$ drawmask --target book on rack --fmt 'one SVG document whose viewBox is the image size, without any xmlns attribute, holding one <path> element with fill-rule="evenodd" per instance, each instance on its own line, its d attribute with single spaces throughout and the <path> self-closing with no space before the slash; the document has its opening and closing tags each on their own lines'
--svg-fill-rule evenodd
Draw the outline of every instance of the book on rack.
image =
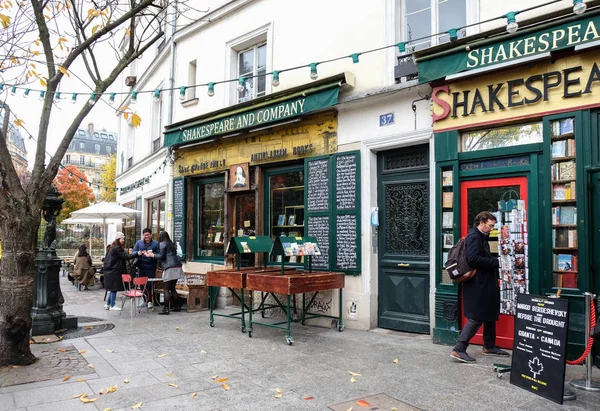
<svg viewBox="0 0 600 411">
<path fill-rule="evenodd" d="M 569 247 L 569 241 L 568 230 L 562 229 L 558 228 L 560 229 L 553 229 L 553 247 L 564 248 Z"/>
<path fill-rule="evenodd" d="M 566 200 L 566 185 L 564 184 L 555 184 L 557 185 L 553 185 L 553 200 Z"/>
<path fill-rule="evenodd" d="M 453 192 L 443 192 L 442 194 L 443 200 L 442 208 L 452 208 L 453 204 Z"/>
<path fill-rule="evenodd" d="M 575 248 L 579 247 L 578 246 L 577 230 L 568 230 L 568 234 L 567 232 L 568 238 L 568 247 Z"/>
<path fill-rule="evenodd" d="M 300 250 L 298 246 L 298 243 L 290 243 L 291 249 L 291 251 L 294 256 L 298 256 L 300 252 Z"/>
<path fill-rule="evenodd" d="M 560 141 L 554 141 L 551 145 L 551 158 L 557 158 L 566 157 L 567 155 L 567 144 L 568 140 L 562 140 Z"/>
<path fill-rule="evenodd" d="M 557 206 L 552 208 L 552 225 L 573 225 L 577 224 L 577 208 L 574 206 Z"/>
<path fill-rule="evenodd" d="M 282 244 L 284 251 L 285 256 L 292 256 L 293 254 L 292 250 L 291 243 L 287 242 L 282 243 Z"/>
<path fill-rule="evenodd" d="M 575 161 L 571 160 L 572 161 L 567 161 L 558 163 L 559 167 L 559 179 L 562 180 L 574 180 L 575 178 L 576 170 L 575 165 Z"/>
<path fill-rule="evenodd" d="M 555 270 L 558 271 L 574 271 L 573 264 L 573 255 L 569 254 L 559 254 L 555 255 Z"/>
<path fill-rule="evenodd" d="M 560 135 L 570 134 L 569 133 L 574 133 L 574 119 L 572 118 L 568 118 L 560 120 L 560 127 L 559 125 Z"/>
<path fill-rule="evenodd" d="M 222 233 L 220 232 L 216 232 L 214 238 L 214 242 L 220 242 L 221 240 Z"/>
</svg>

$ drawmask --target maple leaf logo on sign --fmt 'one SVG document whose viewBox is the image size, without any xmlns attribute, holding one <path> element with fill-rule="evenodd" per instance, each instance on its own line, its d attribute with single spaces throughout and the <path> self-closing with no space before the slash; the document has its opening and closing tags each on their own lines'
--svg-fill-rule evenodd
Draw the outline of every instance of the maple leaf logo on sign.
<svg viewBox="0 0 600 411">
<path fill-rule="evenodd" d="M 543 365 L 540 361 L 538 357 L 534 357 L 533 360 L 529 360 L 528 363 L 530 371 L 533 373 L 533 378 L 535 379 L 544 369 Z"/>
</svg>

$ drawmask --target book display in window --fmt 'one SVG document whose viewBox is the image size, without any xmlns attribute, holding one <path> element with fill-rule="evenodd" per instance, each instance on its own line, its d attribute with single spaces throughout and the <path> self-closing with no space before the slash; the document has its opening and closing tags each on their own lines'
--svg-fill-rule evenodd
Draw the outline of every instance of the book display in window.
<svg viewBox="0 0 600 411">
<path fill-rule="evenodd" d="M 573 118 L 567 118 L 551 122 L 551 145 L 550 149 L 552 190 L 552 208 L 551 219 L 552 227 L 551 236 L 553 255 L 552 267 L 553 273 L 553 286 L 560 288 L 578 288 L 578 247 L 576 187 L 577 178 L 575 153 L 576 147 Z"/>
<path fill-rule="evenodd" d="M 304 186 L 293 186 L 289 187 L 280 187 L 272 189 L 271 194 L 271 232 L 272 238 L 279 237 L 300 237 L 304 236 Z M 296 258 L 299 254 L 285 254 L 283 257 L 286 262 L 300 262 L 300 257 Z M 276 261 L 276 257 L 272 255 L 272 261 Z"/>
<path fill-rule="evenodd" d="M 447 259 L 449 249 L 454 245 L 454 212 L 453 169 L 442 169 L 440 174 L 441 188 L 441 214 L 440 218 L 441 234 L 441 247 L 440 252 L 442 272 L 442 283 L 452 283 L 447 271 L 442 268 Z"/>
</svg>

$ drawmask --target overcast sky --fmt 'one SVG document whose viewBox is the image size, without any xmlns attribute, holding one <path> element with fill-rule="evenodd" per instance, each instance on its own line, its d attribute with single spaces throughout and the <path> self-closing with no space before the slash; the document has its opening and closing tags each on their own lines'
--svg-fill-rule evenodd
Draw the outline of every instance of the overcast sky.
<svg viewBox="0 0 600 411">
<path fill-rule="evenodd" d="M 61 95 L 63 99 L 60 104 L 55 104 L 52 111 L 46 151 L 53 154 L 68 127 L 72 122 L 74 117 L 89 97 L 78 95 L 77 104 L 71 104 L 72 93 L 89 93 L 90 89 L 78 79 L 67 79 L 61 87 Z M 24 121 L 24 128 L 19 129 L 24 138 L 28 153 L 29 169 L 33 166 L 36 148 L 36 142 L 28 138 L 28 131 L 37 140 L 39 124 L 43 102 L 39 100 L 39 91 L 34 92 L 33 88 L 39 90 L 44 88 L 38 83 L 30 85 L 32 90 L 27 98 L 23 97 L 24 90 L 19 89 L 15 96 L 11 96 L 7 87 L 1 97 L 6 100 L 10 107 L 12 112 L 16 114 L 18 118 Z M 96 130 L 106 129 L 108 131 L 118 132 L 118 120 L 113 107 L 99 100 L 91 112 L 81 124 L 80 128 L 85 128 L 89 122 L 93 122 Z M 109 90 L 114 91 L 120 91 L 115 83 Z"/>
</svg>

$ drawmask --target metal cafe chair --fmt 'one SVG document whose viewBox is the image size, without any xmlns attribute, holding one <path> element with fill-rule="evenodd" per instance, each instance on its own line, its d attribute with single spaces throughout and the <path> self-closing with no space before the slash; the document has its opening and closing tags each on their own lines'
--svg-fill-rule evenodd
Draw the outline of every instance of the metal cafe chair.
<svg viewBox="0 0 600 411">
<path fill-rule="evenodd" d="M 122 296 L 122 301 L 121 310 L 124 306 L 127 299 L 128 301 L 129 299 L 131 308 L 130 311 L 130 316 L 134 316 L 134 309 L 137 309 L 138 303 L 141 298 L 143 302 L 144 294 L 147 284 L 147 277 L 136 277 L 132 279 L 132 276 L 128 274 L 122 274 L 122 280 L 124 288 L 124 292 Z M 141 312 L 141 309 L 138 310 Z"/>
</svg>

